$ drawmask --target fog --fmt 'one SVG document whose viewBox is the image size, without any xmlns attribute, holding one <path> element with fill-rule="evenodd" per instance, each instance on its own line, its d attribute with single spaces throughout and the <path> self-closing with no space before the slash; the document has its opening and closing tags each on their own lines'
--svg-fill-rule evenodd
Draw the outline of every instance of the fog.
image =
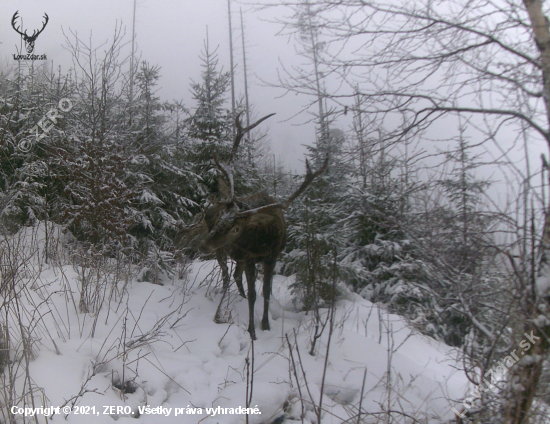
<svg viewBox="0 0 550 424">
<path fill-rule="evenodd" d="M 304 61 L 296 54 L 292 40 L 287 36 L 276 36 L 282 27 L 272 22 L 282 10 L 273 9 L 257 13 L 249 7 L 232 2 L 233 40 L 236 72 L 235 83 L 237 98 L 244 96 L 244 86 L 240 13 L 241 8 L 244 22 L 250 102 L 257 117 L 276 111 L 276 116 L 262 126 L 262 130 L 267 131 L 273 155 L 293 172 L 303 173 L 304 145 L 315 143 L 315 130 L 309 114 L 300 112 L 311 100 L 304 96 L 286 95 L 284 90 L 270 87 L 264 82 L 277 84 L 277 70 L 281 65 L 290 66 Z M 225 71 L 230 69 L 227 0 L 184 0 L 180 1 L 160 0 L 138 0 L 136 10 L 136 51 L 138 57 L 162 68 L 158 94 L 162 101 L 182 100 L 186 107 L 192 109 L 194 105 L 189 89 L 190 80 L 200 81 L 200 66 L 199 55 L 204 46 L 207 30 L 211 48 L 218 46 L 219 64 Z M 0 49 L 3 66 L 14 66 L 13 54 L 17 53 L 22 38 L 11 26 L 12 15 L 17 11 L 28 34 L 42 27 L 44 13 L 48 14 L 49 22 L 36 41 L 34 54 L 47 54 L 48 65 L 65 73 L 71 66 L 71 54 L 65 47 L 65 36 L 71 37 L 71 31 L 76 32 L 82 40 L 91 40 L 94 47 L 112 39 L 116 26 L 122 24 L 125 35 L 127 54 L 131 51 L 133 0 L 118 1 L 96 0 L 92 2 L 56 0 L 46 2 L 34 0 L 3 1 L 0 30 Z M 227 108 L 232 101 L 228 92 Z"/>
<path fill-rule="evenodd" d="M 296 173 L 304 173 L 305 146 L 315 143 L 315 129 L 311 121 L 313 116 L 302 109 L 316 99 L 303 95 L 297 95 L 268 85 L 276 85 L 282 69 L 304 64 L 307 60 L 297 54 L 293 38 L 280 34 L 282 26 L 274 22 L 290 12 L 282 7 L 259 11 L 232 0 L 232 14 L 236 97 L 244 97 L 244 85 L 240 10 L 243 14 L 250 100 L 253 112 L 256 118 L 276 111 L 276 116 L 263 123 L 260 130 L 267 132 L 271 150 L 277 161 L 282 161 L 286 168 Z M 181 100 L 189 110 L 195 107 L 189 88 L 191 80 L 200 81 L 201 64 L 199 57 L 208 31 L 209 42 L 212 50 L 218 46 L 219 66 L 225 70 L 230 69 L 227 0 L 156 0 L 138 0 L 136 7 L 136 56 L 162 68 L 158 94 L 162 101 Z M 65 73 L 72 66 L 71 53 L 65 48 L 67 36 L 72 37 L 71 30 L 96 47 L 112 39 L 116 27 L 121 24 L 125 34 L 125 52 L 129 55 L 131 51 L 133 0 L 79 2 L 63 0 L 37 1 L 5 0 L 1 11 L 0 40 L 0 56 L 3 67 L 17 64 L 11 56 L 20 49 L 21 38 L 11 26 L 12 15 L 17 11 L 25 29 L 29 32 L 41 28 L 45 12 L 49 17 L 48 25 L 37 39 L 34 54 L 47 54 L 49 65 Z M 456 139 L 449 132 L 450 127 L 456 128 L 455 124 L 444 121 L 433 126 L 422 142 L 422 148 L 431 151 L 444 152 L 456 147 Z M 529 153 L 534 164 L 547 146 L 542 142 L 530 142 Z M 509 152 L 512 162 L 523 162 L 523 149 L 519 146 Z M 333 124 L 336 128 L 347 130 L 349 123 L 350 114 Z M 490 145 L 485 145 L 490 157 L 499 158 L 502 154 Z M 230 92 L 225 106 L 230 107 Z M 429 140 L 440 139 L 437 143 Z"/>
</svg>

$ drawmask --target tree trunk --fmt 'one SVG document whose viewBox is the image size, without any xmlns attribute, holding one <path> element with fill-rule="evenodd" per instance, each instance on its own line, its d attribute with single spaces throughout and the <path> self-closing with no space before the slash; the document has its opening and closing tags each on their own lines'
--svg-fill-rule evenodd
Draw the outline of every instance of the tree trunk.
<svg viewBox="0 0 550 424">
<path fill-rule="evenodd" d="M 543 368 L 543 364 L 550 351 L 550 309 L 549 305 L 550 295 L 550 209 L 546 213 L 540 249 L 539 266 L 536 276 L 532 284 L 526 286 L 530 292 L 524 294 L 525 323 L 523 327 L 524 332 L 520 343 L 519 360 L 511 367 L 508 385 L 506 415 L 506 423 L 521 424 L 527 423 L 532 414 L 531 410 Z M 548 20 L 542 11 L 542 0 L 523 0 L 530 19 L 534 39 L 540 54 L 539 62 L 542 70 L 544 99 L 547 115 L 547 122 L 550 123 L 550 34 Z M 547 141 L 550 148 L 550 140 L 547 135 Z"/>
</svg>

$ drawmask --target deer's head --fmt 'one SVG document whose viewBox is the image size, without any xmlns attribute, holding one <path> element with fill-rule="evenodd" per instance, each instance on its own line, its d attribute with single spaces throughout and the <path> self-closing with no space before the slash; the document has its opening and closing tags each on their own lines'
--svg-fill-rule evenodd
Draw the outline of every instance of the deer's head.
<svg viewBox="0 0 550 424">
<path fill-rule="evenodd" d="M 39 30 L 34 30 L 32 35 L 28 35 L 26 29 L 24 33 L 20 29 L 20 27 L 16 27 L 16 21 L 18 17 L 18 11 L 16 11 L 13 16 L 11 22 L 12 26 L 16 32 L 20 34 L 25 42 L 25 46 L 26 50 L 29 54 L 33 53 L 34 49 L 35 42 L 38 36 L 45 28 L 49 20 L 48 16 L 45 12 L 44 17 L 45 21 L 43 23 L 43 27 Z"/>
<path fill-rule="evenodd" d="M 208 231 L 198 247 L 204 253 L 210 253 L 233 242 L 241 236 L 246 223 L 237 218 L 235 209 L 230 205 L 215 201 L 213 205 L 209 206 L 204 213 L 204 221 Z"/>
<path fill-rule="evenodd" d="M 178 235 L 178 245 L 182 248 L 198 249 L 203 239 L 207 236 L 209 231 L 206 222 L 204 218 L 205 215 L 205 211 L 199 213 L 194 216 L 192 222 L 188 225 L 180 229 Z"/>
</svg>

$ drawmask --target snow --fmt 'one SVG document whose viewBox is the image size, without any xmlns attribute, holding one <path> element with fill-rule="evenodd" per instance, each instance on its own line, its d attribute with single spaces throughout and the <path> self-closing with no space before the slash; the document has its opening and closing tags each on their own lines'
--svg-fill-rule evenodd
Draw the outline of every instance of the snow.
<svg viewBox="0 0 550 424">
<path fill-rule="evenodd" d="M 67 416 L 67 423 L 101 423 L 116 420 L 120 423 L 140 423 L 244 423 L 246 415 L 233 413 L 241 408 L 256 408 L 261 414 L 248 415 L 249 423 L 268 423 L 284 415 L 287 420 L 301 420 L 300 390 L 304 401 L 305 423 L 317 421 L 312 403 L 319 403 L 328 337 L 328 330 L 318 342 L 315 356 L 310 355 L 314 314 L 297 311 L 289 291 L 294 278 L 275 275 L 270 310 L 271 331 L 259 330 L 263 303 L 257 298 L 256 323 L 258 339 L 252 344 L 246 329 L 248 324 L 247 301 L 239 297 L 233 286 L 230 305 L 232 323 L 216 325 L 213 320 L 221 295 L 216 288 L 220 278 L 214 261 L 191 263 L 183 279 L 165 277 L 162 286 L 134 280 L 126 286 L 120 281 L 110 300 L 111 287 L 107 287 L 105 303 L 98 313 L 79 313 L 79 278 L 83 269 L 60 261 L 57 265 L 42 264 L 34 276 L 33 284 L 26 285 L 20 300 L 33 317 L 40 316 L 35 330 L 35 357 L 29 364 L 34 390 L 34 407 L 78 406 L 80 414 L 72 413 Z M 462 371 L 458 351 L 414 332 L 401 317 L 389 313 L 342 286 L 344 294 L 337 302 L 323 396 L 323 423 L 340 423 L 355 415 L 359 404 L 365 368 L 367 372 L 361 409 L 373 415 L 389 409 L 401 411 L 425 423 L 445 422 L 455 417 L 451 408 L 463 399 L 469 387 Z M 293 345 L 293 353 L 301 386 L 298 391 L 285 334 Z M 135 392 L 125 394 L 115 387 L 121 380 L 134 382 Z M 38 422 L 63 422 L 61 413 L 51 419 L 38 414 Z M 394 422 L 412 422 L 404 415 L 394 415 Z M 43 259 L 40 250 L 28 250 L 36 253 L 30 263 Z M 20 283 L 30 282 L 31 277 L 26 273 Z M 251 402 L 246 404 L 247 391 L 252 391 Z M 298 364 L 296 340 L 302 364 Z M 253 387 L 249 384 L 253 368 Z"/>
<path fill-rule="evenodd" d="M 140 202 L 143 204 L 151 204 L 160 205 L 164 203 L 154 194 L 154 193 L 149 190 L 145 189 L 142 193 L 140 197 Z"/>
</svg>

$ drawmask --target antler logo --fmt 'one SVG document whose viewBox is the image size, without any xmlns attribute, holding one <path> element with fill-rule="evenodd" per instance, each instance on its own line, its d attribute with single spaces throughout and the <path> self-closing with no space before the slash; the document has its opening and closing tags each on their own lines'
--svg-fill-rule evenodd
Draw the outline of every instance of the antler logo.
<svg viewBox="0 0 550 424">
<path fill-rule="evenodd" d="M 34 30 L 32 35 L 28 35 L 26 29 L 25 32 L 21 32 L 20 27 L 16 27 L 16 21 L 18 17 L 18 11 L 16 11 L 12 18 L 12 26 L 16 32 L 20 34 L 25 42 L 26 50 L 28 54 L 33 54 L 35 42 L 38 36 L 45 28 L 49 20 L 48 16 L 45 12 L 44 16 L 45 20 L 41 29 L 39 30 Z"/>
</svg>

